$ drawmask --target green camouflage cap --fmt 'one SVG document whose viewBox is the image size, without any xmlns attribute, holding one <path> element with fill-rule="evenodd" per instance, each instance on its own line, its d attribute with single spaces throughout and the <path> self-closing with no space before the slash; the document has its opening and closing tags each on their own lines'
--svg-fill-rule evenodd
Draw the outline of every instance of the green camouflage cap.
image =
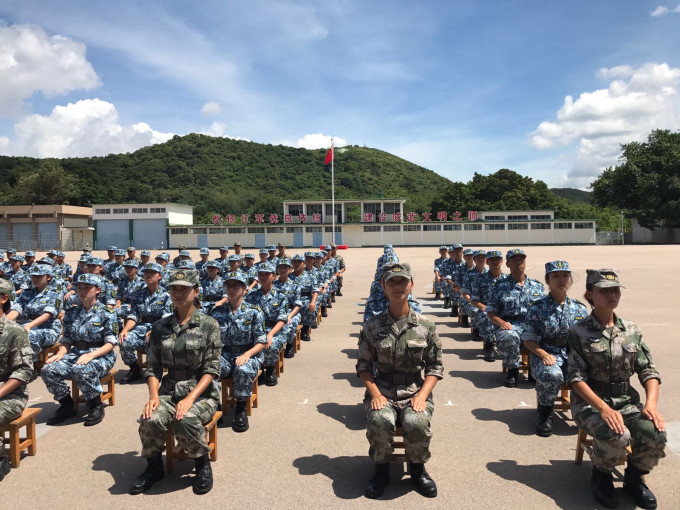
<svg viewBox="0 0 680 510">
<path fill-rule="evenodd" d="M 620 287 L 624 288 L 619 281 L 619 277 L 618 270 L 609 268 L 605 268 L 603 269 L 587 269 L 587 284 L 591 284 L 595 287 L 603 288 L 616 287 Z"/>
<path fill-rule="evenodd" d="M 168 287 L 175 285 L 193 287 L 199 285 L 198 271 L 191 269 L 182 269 L 180 270 L 172 271 L 169 278 Z"/>
<path fill-rule="evenodd" d="M 411 279 L 412 275 L 411 268 L 409 263 L 388 263 L 383 266 L 382 272 L 382 276 L 381 276 L 384 281 L 387 281 L 391 278 L 400 276 L 405 277 Z"/>
</svg>

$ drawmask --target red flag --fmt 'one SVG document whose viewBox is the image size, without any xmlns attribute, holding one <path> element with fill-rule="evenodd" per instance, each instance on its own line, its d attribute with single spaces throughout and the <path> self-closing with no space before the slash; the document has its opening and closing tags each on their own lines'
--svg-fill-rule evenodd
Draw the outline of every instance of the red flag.
<svg viewBox="0 0 680 510">
<path fill-rule="evenodd" d="M 324 166 L 330 164 L 333 160 L 333 147 L 331 147 L 328 152 L 324 161 Z"/>
</svg>

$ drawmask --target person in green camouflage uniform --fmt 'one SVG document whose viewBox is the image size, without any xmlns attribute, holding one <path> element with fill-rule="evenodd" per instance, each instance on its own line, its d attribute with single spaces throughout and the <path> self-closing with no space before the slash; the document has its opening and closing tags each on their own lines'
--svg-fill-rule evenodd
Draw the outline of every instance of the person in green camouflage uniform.
<svg viewBox="0 0 680 510">
<path fill-rule="evenodd" d="M 624 478 L 624 488 L 641 508 L 657 508 L 656 498 L 642 480 L 642 476 L 652 470 L 665 455 L 666 434 L 664 420 L 657 408 L 660 377 L 638 326 L 617 316 L 614 312 L 621 296 L 618 272 L 613 269 L 588 269 L 585 297 L 594 309 L 589 316 L 570 327 L 567 338 L 568 364 L 567 382 L 573 389 L 571 402 L 572 414 L 577 425 L 594 438 L 591 460 L 593 464 L 591 486 L 596 500 L 605 507 L 614 508 L 619 504 L 613 484 L 612 473 L 621 458 L 625 458 L 627 445 L 631 446 L 632 452 L 628 457 Z M 629 383 L 629 378 L 636 373 L 646 393 L 646 402 L 642 405 L 639 394 Z"/>
<path fill-rule="evenodd" d="M 23 327 L 5 317 L 11 306 L 10 299 L 14 291 L 14 285 L 6 279 L 0 279 L 0 423 L 7 423 L 19 417 L 22 413 L 26 406 L 28 398 L 27 386 L 33 376 L 33 352 L 28 339 L 28 335 Z M 9 473 L 11 467 L 9 458 L 3 445 L 3 438 L 0 434 L 0 482 L 8 472 Z"/>
<path fill-rule="evenodd" d="M 443 377 L 442 347 L 433 322 L 410 308 L 408 297 L 414 285 L 409 263 L 390 263 L 384 265 L 380 282 L 389 302 L 389 307 L 366 322 L 360 335 L 356 371 L 366 387 L 364 406 L 367 417 L 367 436 L 370 446 L 369 452 L 376 467 L 375 474 L 366 489 L 365 495 L 369 498 L 380 497 L 389 481 L 389 460 L 393 450 L 393 438 L 398 422 L 403 428 L 406 456 L 409 462 L 411 478 L 418 492 L 427 497 L 435 497 L 437 493 L 436 485 L 425 470 L 424 465 L 431 456 L 429 448 L 431 436 L 430 424 L 434 406 L 431 393 L 437 381 Z"/>
<path fill-rule="evenodd" d="M 153 324 L 148 349 L 148 366 L 145 375 L 149 389 L 149 399 L 139 420 L 139 433 L 142 444 L 142 456 L 147 458 L 148 466 L 129 491 L 133 494 L 138 494 L 147 490 L 164 475 L 161 455 L 165 448 L 166 432 L 171 429 L 177 440 L 189 457 L 195 459 L 196 471 L 193 487 L 195 493 L 202 494 L 209 492 L 213 483 L 209 457 L 210 450 L 205 438 L 205 424 L 210 422 L 218 408 L 220 389 L 217 382 L 220 372 L 220 356 L 221 346 L 219 325 L 216 320 L 200 312 L 198 270 L 173 270 L 169 280 L 169 290 L 175 310 L 172 315 L 162 318 Z M 163 369 L 168 369 L 167 375 L 163 375 Z"/>
</svg>

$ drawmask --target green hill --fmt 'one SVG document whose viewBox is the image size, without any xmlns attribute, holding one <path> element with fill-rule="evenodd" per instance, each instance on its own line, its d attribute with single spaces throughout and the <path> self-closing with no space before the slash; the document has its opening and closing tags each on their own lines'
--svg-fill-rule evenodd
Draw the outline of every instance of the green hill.
<svg viewBox="0 0 680 510">
<path fill-rule="evenodd" d="M 550 190 L 556 195 L 571 201 L 578 204 L 592 204 L 592 192 L 586 191 L 581 190 L 573 188 L 551 188 Z"/>
</svg>

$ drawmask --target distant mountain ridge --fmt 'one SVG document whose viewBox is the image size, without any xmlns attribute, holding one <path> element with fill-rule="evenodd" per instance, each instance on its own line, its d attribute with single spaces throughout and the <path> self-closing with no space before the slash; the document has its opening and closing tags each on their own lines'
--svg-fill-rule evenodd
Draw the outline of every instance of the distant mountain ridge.
<svg viewBox="0 0 680 510">
<path fill-rule="evenodd" d="M 588 191 L 585 191 L 573 188 L 550 188 L 550 192 L 551 191 L 558 196 L 579 204 L 592 204 L 592 192 Z"/>
</svg>

